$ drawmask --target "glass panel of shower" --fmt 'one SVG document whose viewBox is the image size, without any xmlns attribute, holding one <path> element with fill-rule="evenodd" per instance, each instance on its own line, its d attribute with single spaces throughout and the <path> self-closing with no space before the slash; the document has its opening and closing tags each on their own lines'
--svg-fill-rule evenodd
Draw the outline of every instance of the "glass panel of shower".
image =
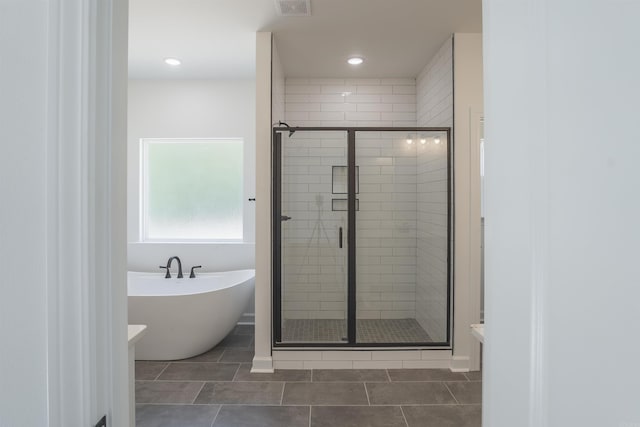
<svg viewBox="0 0 640 427">
<path fill-rule="evenodd" d="M 274 245 L 273 249 L 274 345 L 286 347 L 347 347 L 450 346 L 452 213 L 450 128 L 275 128 L 274 132 L 273 169 Z"/>
<path fill-rule="evenodd" d="M 356 213 L 356 236 L 357 342 L 369 344 L 388 344 L 421 345 L 428 343 L 443 343 L 448 341 L 449 271 L 449 164 L 447 131 L 410 130 L 406 131 L 357 131 L 356 136 L 356 163 L 359 167 L 359 209 Z"/>
<path fill-rule="evenodd" d="M 275 187 L 280 189 L 280 200 L 273 202 L 279 211 L 274 218 L 276 233 L 280 238 L 280 247 L 274 255 L 279 256 L 280 276 L 280 294 L 276 302 L 280 304 L 280 330 L 276 335 L 276 341 L 284 343 L 341 343 L 347 341 L 347 204 L 347 131 L 304 131 L 300 130 L 293 132 L 278 132 L 274 134 L 275 150 L 279 154 L 274 165 L 281 182 L 275 182 Z"/>
</svg>

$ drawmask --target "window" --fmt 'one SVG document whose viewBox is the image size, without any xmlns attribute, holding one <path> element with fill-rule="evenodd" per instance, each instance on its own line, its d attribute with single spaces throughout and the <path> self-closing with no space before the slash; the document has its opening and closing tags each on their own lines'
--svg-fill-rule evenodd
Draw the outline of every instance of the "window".
<svg viewBox="0 0 640 427">
<path fill-rule="evenodd" d="M 143 241 L 208 241 L 243 240 L 243 139 L 141 139 L 141 237 Z"/>
</svg>

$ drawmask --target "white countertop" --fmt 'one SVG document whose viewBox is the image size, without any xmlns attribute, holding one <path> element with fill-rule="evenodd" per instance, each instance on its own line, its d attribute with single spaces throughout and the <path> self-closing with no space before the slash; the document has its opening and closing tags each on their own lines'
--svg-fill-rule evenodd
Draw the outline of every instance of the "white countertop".
<svg viewBox="0 0 640 427">
<path fill-rule="evenodd" d="M 148 326 L 144 325 L 128 325 L 128 343 L 129 347 L 133 346 L 144 334 Z"/>
<path fill-rule="evenodd" d="M 469 327 L 471 327 L 471 331 L 472 335 L 478 339 L 481 343 L 484 343 L 484 324 L 473 324 Z"/>
</svg>

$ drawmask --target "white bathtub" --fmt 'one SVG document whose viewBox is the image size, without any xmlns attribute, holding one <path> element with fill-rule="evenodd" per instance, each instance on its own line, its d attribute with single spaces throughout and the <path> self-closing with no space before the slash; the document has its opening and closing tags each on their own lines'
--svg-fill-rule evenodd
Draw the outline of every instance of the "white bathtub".
<svg viewBox="0 0 640 427">
<path fill-rule="evenodd" d="M 174 360 L 188 358 L 205 352 L 220 342 L 236 325 L 249 301 L 254 287 L 255 270 L 241 270 L 236 271 L 213 273 L 198 273 L 196 278 L 171 279 L 165 279 L 162 273 L 128 272 L 128 324 L 143 324 L 148 326 L 146 335 L 136 344 L 135 355 L 137 360 Z"/>
</svg>

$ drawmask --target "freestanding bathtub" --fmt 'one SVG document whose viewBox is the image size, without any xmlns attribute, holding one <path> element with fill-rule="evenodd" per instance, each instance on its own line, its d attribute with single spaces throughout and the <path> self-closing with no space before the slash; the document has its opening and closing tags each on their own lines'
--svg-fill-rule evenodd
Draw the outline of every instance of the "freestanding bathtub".
<svg viewBox="0 0 640 427">
<path fill-rule="evenodd" d="M 203 353 L 219 343 L 236 325 L 248 303 L 254 287 L 255 270 L 241 270 L 217 273 L 198 273 L 196 278 L 165 279 L 162 273 L 128 272 L 128 324 L 147 324 L 147 334 L 136 344 L 135 355 L 137 360 L 175 360 L 187 358 Z"/>
</svg>

